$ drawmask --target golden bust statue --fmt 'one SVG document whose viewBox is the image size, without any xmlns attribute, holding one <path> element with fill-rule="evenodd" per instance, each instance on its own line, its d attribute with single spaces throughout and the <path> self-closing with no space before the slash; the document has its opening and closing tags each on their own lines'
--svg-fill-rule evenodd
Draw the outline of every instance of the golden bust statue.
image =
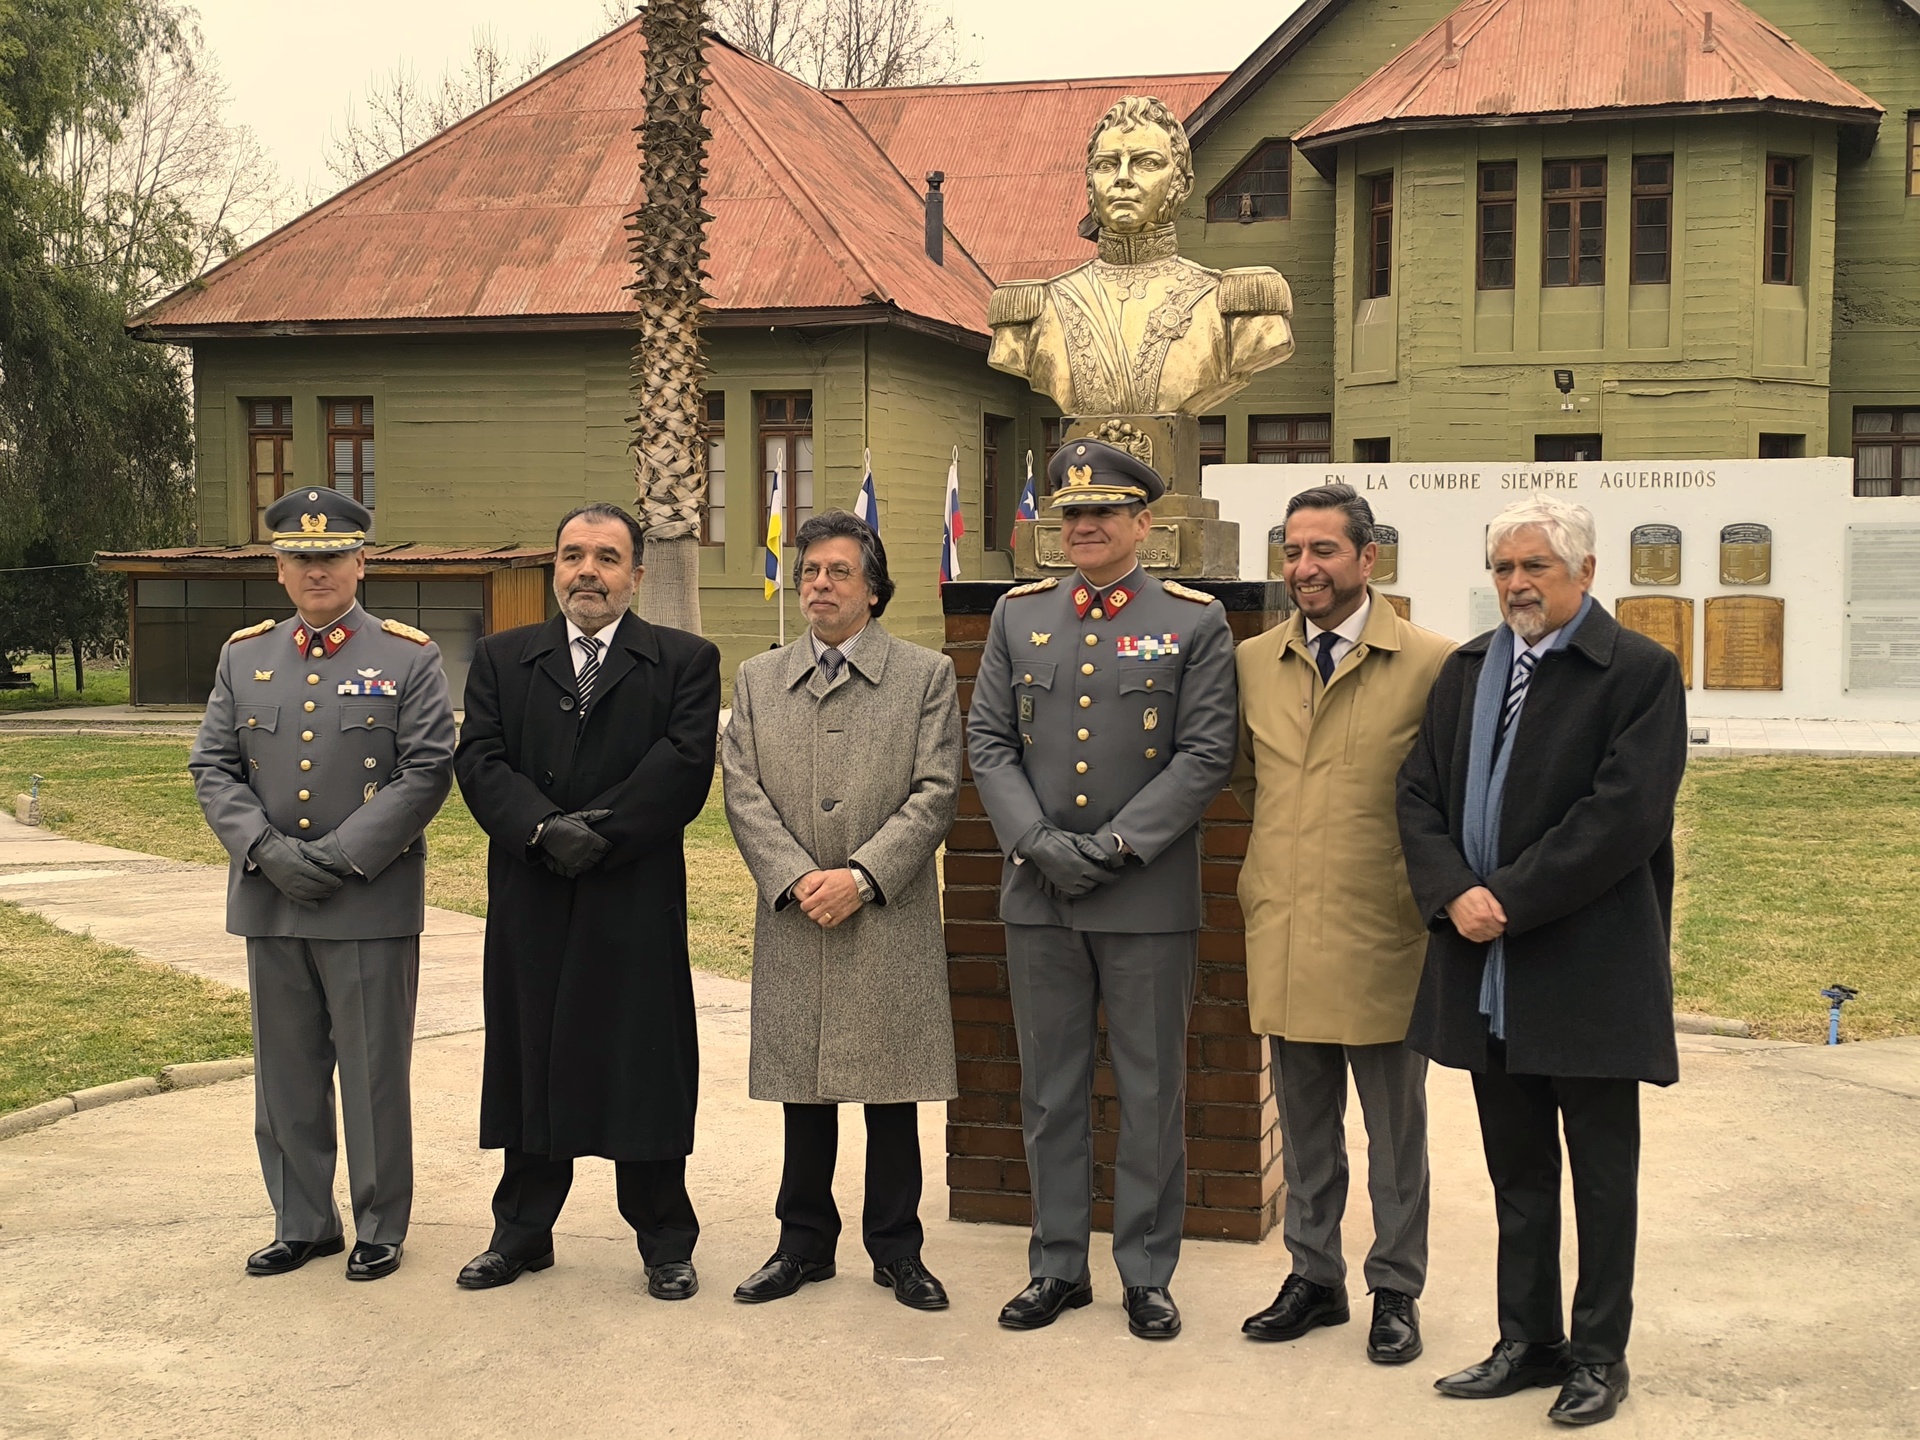
<svg viewBox="0 0 1920 1440">
<path fill-rule="evenodd" d="M 991 366 L 1025 378 L 1069 415 L 1202 414 L 1244 387 L 1255 373 L 1288 359 L 1293 350 L 1290 289 L 1278 271 L 1266 266 L 1213 271 L 1177 254 L 1174 218 L 1195 185 L 1190 149 L 1183 126 L 1159 99 L 1131 96 L 1115 103 L 1097 122 L 1089 139 L 1086 174 L 1090 209 L 1099 226 L 1097 258 L 1051 280 L 1021 280 L 997 287 L 990 302 Z"/>
</svg>

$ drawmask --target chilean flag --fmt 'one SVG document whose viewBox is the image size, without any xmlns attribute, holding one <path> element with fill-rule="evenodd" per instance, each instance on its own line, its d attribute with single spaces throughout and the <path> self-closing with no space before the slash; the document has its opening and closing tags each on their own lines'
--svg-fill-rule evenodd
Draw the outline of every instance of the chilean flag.
<svg viewBox="0 0 1920 1440">
<path fill-rule="evenodd" d="M 1016 520 L 1037 520 L 1038 514 L 1032 451 L 1026 453 L 1026 481 L 1016 509 Z"/>
<path fill-rule="evenodd" d="M 866 524 L 877 538 L 880 533 L 876 492 L 871 467 L 871 449 L 865 451 L 865 476 L 856 501 L 855 515 Z"/>
<path fill-rule="evenodd" d="M 958 543 L 965 533 L 960 503 L 958 471 L 958 448 L 955 446 L 947 477 L 945 509 L 946 513 L 941 558 L 941 585 L 961 577 Z"/>
</svg>

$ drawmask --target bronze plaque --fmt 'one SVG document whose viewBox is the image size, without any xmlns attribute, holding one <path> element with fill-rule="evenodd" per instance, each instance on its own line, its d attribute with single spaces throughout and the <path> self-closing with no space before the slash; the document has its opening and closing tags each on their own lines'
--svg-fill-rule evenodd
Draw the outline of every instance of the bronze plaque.
<svg viewBox="0 0 1920 1440">
<path fill-rule="evenodd" d="M 1282 580 L 1284 576 L 1285 557 L 1284 550 L 1285 526 L 1281 524 L 1270 528 L 1267 538 L 1267 579 L 1272 580 Z"/>
<path fill-rule="evenodd" d="M 1376 524 L 1374 528 L 1378 553 L 1372 576 L 1373 584 L 1395 583 L 1398 579 L 1397 569 L 1398 563 L 1399 535 L 1396 527 Z"/>
<path fill-rule="evenodd" d="M 1780 691 L 1783 687 L 1784 628 L 1784 600 L 1772 597 L 1746 595 L 1711 597 L 1705 603 L 1705 656 L 1703 684 L 1707 689 Z"/>
<path fill-rule="evenodd" d="M 1663 596 L 1633 596 L 1617 599 L 1615 607 L 1615 618 L 1622 627 L 1650 638 L 1674 655 L 1680 666 L 1686 688 L 1693 688 L 1693 659 L 1694 603 L 1690 598 Z"/>
<path fill-rule="evenodd" d="M 1408 596 L 1383 593 L 1381 597 L 1388 603 L 1402 620 L 1411 622 L 1411 600 Z"/>
<path fill-rule="evenodd" d="M 1659 586 L 1678 585 L 1681 580 L 1681 533 L 1678 527 L 1665 524 L 1651 524 L 1634 527 L 1630 539 L 1630 582 L 1636 585 Z"/>
<path fill-rule="evenodd" d="M 1725 585 L 1767 585 L 1771 578 L 1771 530 L 1767 525 L 1755 523 L 1738 523 L 1723 527 L 1720 533 L 1720 582 Z"/>
<path fill-rule="evenodd" d="M 1179 527 L 1169 524 L 1153 524 L 1138 551 L 1138 561 L 1145 568 L 1151 570 L 1171 570 L 1179 566 L 1181 549 Z M 1035 525 L 1034 534 L 1037 564 L 1044 571 L 1065 571 L 1074 568 L 1063 549 L 1061 524 L 1041 524 Z"/>
</svg>

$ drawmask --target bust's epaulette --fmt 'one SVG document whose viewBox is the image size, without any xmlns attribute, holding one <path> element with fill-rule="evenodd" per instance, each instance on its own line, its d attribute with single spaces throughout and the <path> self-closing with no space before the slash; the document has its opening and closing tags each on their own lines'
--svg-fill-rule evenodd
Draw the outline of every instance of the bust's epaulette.
<svg viewBox="0 0 1920 1440">
<path fill-rule="evenodd" d="M 1207 604 L 1218 603 L 1216 597 L 1201 591 L 1187 587 L 1171 580 L 1163 579 L 1161 583 L 1164 591 L 1172 596 L 1197 603 Z"/>
<path fill-rule="evenodd" d="M 1044 306 L 1048 281 L 1042 280 L 1019 280 L 997 286 L 990 295 L 988 320 L 991 326 L 1032 322 L 1039 317 Z"/>
<path fill-rule="evenodd" d="M 277 623 L 275 619 L 268 619 L 254 625 L 242 628 L 235 631 L 230 635 L 228 643 L 232 643 L 266 633 L 274 629 Z"/>
<path fill-rule="evenodd" d="M 1017 586 L 1006 592 L 1005 598 L 1014 598 L 1048 591 L 1058 586 L 1059 577 L 1047 577 L 1042 579 Z"/>
<path fill-rule="evenodd" d="M 1269 266 L 1229 268 L 1221 272 L 1216 297 L 1217 306 L 1222 315 L 1251 314 L 1292 316 L 1292 299 L 1290 289 L 1281 273 Z"/>
<path fill-rule="evenodd" d="M 386 619 L 381 622 L 381 630 L 422 645 L 430 643 L 431 637 L 424 631 L 393 619 Z"/>
</svg>

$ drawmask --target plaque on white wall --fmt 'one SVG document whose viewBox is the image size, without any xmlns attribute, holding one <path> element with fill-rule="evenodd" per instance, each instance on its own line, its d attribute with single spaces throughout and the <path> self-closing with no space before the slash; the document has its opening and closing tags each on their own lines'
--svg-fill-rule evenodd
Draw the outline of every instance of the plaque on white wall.
<svg viewBox="0 0 1920 1440">
<path fill-rule="evenodd" d="M 1477 636 L 1495 628 L 1503 622 L 1496 590 L 1491 587 L 1473 587 L 1469 589 L 1468 606 L 1468 636 Z"/>
<path fill-rule="evenodd" d="M 1847 620 L 1846 647 L 1846 687 L 1849 692 L 1871 691 L 1920 693 L 1920 611 L 1903 614 L 1850 614 Z"/>
<path fill-rule="evenodd" d="M 1920 606 L 1920 524 L 1856 524 L 1847 526 L 1846 572 L 1847 576 L 1846 601 L 1848 605 Z"/>
</svg>

